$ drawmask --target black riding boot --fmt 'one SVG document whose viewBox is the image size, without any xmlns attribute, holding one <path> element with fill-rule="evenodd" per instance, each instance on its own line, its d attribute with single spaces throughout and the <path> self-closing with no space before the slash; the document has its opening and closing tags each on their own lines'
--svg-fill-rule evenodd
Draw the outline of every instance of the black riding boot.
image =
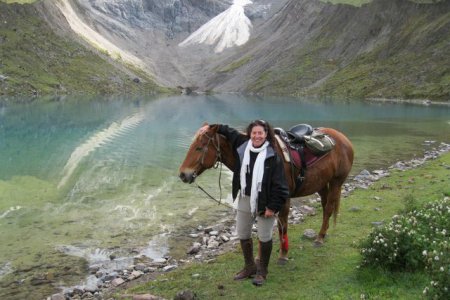
<svg viewBox="0 0 450 300">
<path fill-rule="evenodd" d="M 252 283 L 257 286 L 261 286 L 265 282 L 268 272 L 268 265 L 269 263 L 272 250 L 272 240 L 271 240 L 267 242 L 261 242 L 259 243 L 260 247 L 260 259 L 257 270 L 256 275 L 253 279 Z"/>
<path fill-rule="evenodd" d="M 248 278 L 256 274 L 256 265 L 254 261 L 253 250 L 253 241 L 252 239 L 249 239 L 245 240 L 240 240 L 241 247 L 243 252 L 245 265 L 243 269 L 235 275 L 234 280 L 240 280 Z"/>
</svg>

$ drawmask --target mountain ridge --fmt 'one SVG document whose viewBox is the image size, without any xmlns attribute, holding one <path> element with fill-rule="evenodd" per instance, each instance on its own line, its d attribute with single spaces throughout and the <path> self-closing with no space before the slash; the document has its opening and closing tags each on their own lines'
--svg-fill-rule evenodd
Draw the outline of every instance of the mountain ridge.
<svg viewBox="0 0 450 300">
<path fill-rule="evenodd" d="M 177 86 L 195 89 L 200 92 L 231 92 L 288 95 L 320 95 L 353 98 L 383 97 L 388 98 L 426 98 L 448 101 L 450 97 L 450 74 L 449 67 L 450 55 L 448 48 L 450 41 L 450 1 L 443 1 L 433 4 L 419 4 L 406 0 L 374 0 L 359 7 L 343 4 L 332 4 L 314 0 L 295 1 L 291 0 L 276 1 L 277 6 L 270 6 L 271 1 L 261 0 L 245 6 L 245 13 L 252 22 L 252 31 L 248 43 L 215 54 L 213 47 L 198 45 L 179 47 L 179 43 L 212 18 L 230 7 L 232 0 L 174 0 L 169 3 L 161 0 L 143 0 L 113 1 L 95 0 L 87 2 L 76 0 L 61 0 L 73 6 L 78 18 L 87 24 L 108 41 L 142 61 L 138 67 L 159 85 L 173 88 Z M 66 22 L 56 10 L 54 1 L 45 0 L 34 4 L 39 14 L 60 36 L 74 36 Z M 128 64 L 123 55 L 111 53 L 90 41 L 91 47 L 104 54 L 115 56 L 115 63 Z M 86 44 L 87 37 L 80 37 L 78 42 Z"/>
</svg>

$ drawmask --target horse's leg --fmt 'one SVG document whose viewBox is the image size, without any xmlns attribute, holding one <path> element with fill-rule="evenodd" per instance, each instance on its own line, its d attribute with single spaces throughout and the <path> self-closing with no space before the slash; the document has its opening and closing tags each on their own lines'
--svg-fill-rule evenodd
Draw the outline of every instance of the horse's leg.
<svg viewBox="0 0 450 300">
<path fill-rule="evenodd" d="M 278 217 L 278 230 L 280 242 L 280 250 L 279 254 L 278 263 L 279 265 L 283 265 L 287 263 L 288 259 L 288 250 L 289 246 L 288 233 L 287 235 L 288 229 L 288 220 L 290 208 L 290 199 L 287 199 L 286 203 L 285 204 L 281 210 Z"/>
<path fill-rule="evenodd" d="M 337 214 L 339 206 L 340 199 L 341 193 L 341 184 L 335 181 L 331 181 L 327 186 L 319 192 L 321 198 L 321 202 L 323 210 L 323 216 L 322 225 L 319 233 L 315 241 L 315 246 L 319 246 L 323 245 L 324 239 L 326 235 L 327 231 L 329 227 L 329 220 L 333 213 Z"/>
</svg>

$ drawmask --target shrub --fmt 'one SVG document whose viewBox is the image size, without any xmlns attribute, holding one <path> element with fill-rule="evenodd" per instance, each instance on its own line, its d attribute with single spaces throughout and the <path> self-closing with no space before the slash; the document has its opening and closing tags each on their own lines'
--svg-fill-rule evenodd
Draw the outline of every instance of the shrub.
<svg viewBox="0 0 450 300">
<path fill-rule="evenodd" d="M 442 200 L 430 203 L 420 209 L 415 209 L 404 214 L 394 216 L 389 224 L 383 227 L 375 228 L 361 244 L 362 266 L 380 266 L 391 271 L 412 271 L 425 270 L 430 274 L 431 282 L 424 290 L 424 295 L 434 299 L 449 299 L 450 273 L 450 247 L 449 242 L 450 198 L 446 197 Z"/>
</svg>

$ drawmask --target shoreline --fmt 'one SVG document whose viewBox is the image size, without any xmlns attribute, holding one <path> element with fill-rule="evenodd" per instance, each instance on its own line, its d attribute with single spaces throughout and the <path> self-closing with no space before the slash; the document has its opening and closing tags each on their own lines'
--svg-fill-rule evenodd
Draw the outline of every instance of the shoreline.
<svg viewBox="0 0 450 300">
<path fill-rule="evenodd" d="M 389 98 L 367 98 L 366 101 L 371 102 L 391 103 L 406 104 L 411 104 L 425 106 L 450 106 L 450 101 L 437 101 L 426 99 L 409 99 Z"/>
<path fill-rule="evenodd" d="M 185 234 L 193 241 L 191 247 L 185 251 L 184 257 L 177 260 L 169 256 L 159 260 L 152 260 L 146 257 L 134 257 L 134 263 L 125 269 L 119 269 L 107 274 L 102 274 L 100 268 L 90 266 L 86 285 L 68 288 L 47 298 L 49 300 L 76 299 L 116 299 L 113 295 L 120 290 L 124 290 L 142 283 L 157 279 L 159 275 L 169 272 L 189 263 L 197 262 L 202 264 L 214 261 L 218 255 L 237 249 L 238 240 L 234 233 L 234 213 L 218 221 L 215 225 L 206 227 L 198 226 L 195 232 Z M 372 184 L 383 177 L 388 176 L 391 170 L 404 170 L 418 168 L 426 162 L 437 158 L 445 153 L 450 152 L 450 144 L 441 143 L 430 150 L 425 150 L 422 158 L 416 158 L 406 161 L 399 161 L 387 168 L 369 171 L 364 169 L 357 176 L 349 177 L 343 187 L 342 195 L 343 199 L 354 190 L 359 188 L 366 189 Z M 291 208 L 289 219 L 289 225 L 301 223 L 306 217 L 316 215 L 315 205 L 320 205 L 320 198 L 314 194 L 305 200 L 298 198 L 291 199 Z M 163 299 L 156 296 L 148 295 L 154 298 L 138 298 L 141 299 Z M 315 233 L 313 229 L 308 229 L 308 234 Z M 123 297 L 133 297 L 133 295 L 124 295 Z"/>
</svg>

